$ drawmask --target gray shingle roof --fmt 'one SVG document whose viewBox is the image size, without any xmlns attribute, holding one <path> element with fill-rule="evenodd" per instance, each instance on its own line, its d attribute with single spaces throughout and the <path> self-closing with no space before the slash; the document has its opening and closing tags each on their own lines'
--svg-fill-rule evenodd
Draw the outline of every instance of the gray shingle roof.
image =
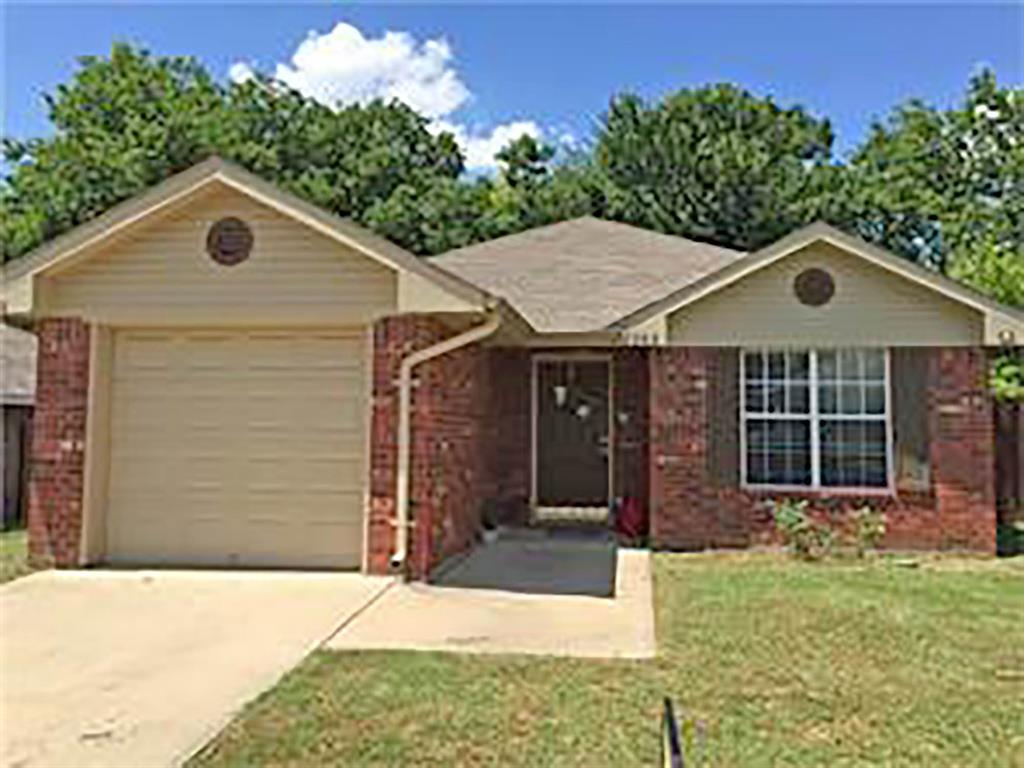
<svg viewBox="0 0 1024 768">
<path fill-rule="evenodd" d="M 36 383 L 36 337 L 32 334 L 4 324 L 0 324 L 0 404 L 29 405 L 34 402 Z"/>
<path fill-rule="evenodd" d="M 574 332 L 599 330 L 630 313 L 737 260 L 744 253 L 593 217 L 584 217 L 526 231 L 444 253 L 430 260 L 436 265 L 510 302 L 539 332 Z"/>
</svg>

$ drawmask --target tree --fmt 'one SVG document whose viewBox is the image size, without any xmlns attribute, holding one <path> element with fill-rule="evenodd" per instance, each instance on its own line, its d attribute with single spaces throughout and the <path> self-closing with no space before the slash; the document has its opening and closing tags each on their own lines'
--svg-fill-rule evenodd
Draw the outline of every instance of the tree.
<svg viewBox="0 0 1024 768">
<path fill-rule="evenodd" d="M 785 109 L 729 84 L 681 90 L 652 105 L 629 93 L 614 98 L 596 133 L 593 149 L 562 156 L 529 135 L 501 149 L 497 177 L 464 178 L 461 154 L 451 134 L 431 132 L 425 119 L 397 101 L 329 108 L 261 75 L 228 86 L 217 82 L 193 58 L 157 57 L 131 45 L 117 44 L 108 57 L 84 57 L 76 74 L 47 99 L 54 136 L 26 141 L 3 140 L 10 169 L 0 183 L 0 240 L 4 260 L 17 256 L 211 154 L 219 154 L 334 213 L 352 217 L 416 253 L 430 254 L 569 218 L 594 215 L 744 250 L 756 249 L 813 220 L 824 219 L 962 281 L 1004 302 L 1024 307 L 1024 90 L 1000 87 L 991 71 L 972 77 L 963 104 L 945 111 L 911 100 L 875 126 L 846 164 L 833 161 L 831 125 L 797 107 Z"/>
<path fill-rule="evenodd" d="M 549 165 L 555 154 L 554 148 L 538 141 L 527 133 L 513 140 L 496 154 L 504 178 L 510 186 L 517 188 L 530 188 L 541 184 L 549 177 L 551 169 Z"/>
<path fill-rule="evenodd" d="M 846 195 L 848 219 L 860 234 L 920 262 L 929 264 L 1004 302 L 1024 307 L 1024 89 L 1000 88 L 992 71 L 983 71 L 971 79 L 963 105 L 942 111 L 913 100 L 895 109 L 887 122 L 874 125 L 870 135 L 851 159 Z"/>
<path fill-rule="evenodd" d="M 497 154 L 500 170 L 490 203 L 504 211 L 508 231 L 516 231 L 588 215 L 614 216 L 621 207 L 622 194 L 588 154 L 575 152 L 557 159 L 555 149 L 525 135 L 511 143 Z"/>
<path fill-rule="evenodd" d="M 419 254 L 434 254 L 489 239 L 521 229 L 517 209 L 499 203 L 494 182 L 486 178 L 471 180 L 437 179 L 428 184 L 402 184 L 386 199 L 375 203 L 363 218 L 363 222 L 382 235 Z"/>
<path fill-rule="evenodd" d="M 756 249 L 802 224 L 807 213 L 799 204 L 815 177 L 815 169 L 829 163 L 833 136 L 828 121 L 813 117 L 800 108 L 782 109 L 771 100 L 758 98 L 732 85 L 725 84 L 678 91 L 652 106 L 630 93 L 614 98 L 598 132 L 595 161 L 624 195 L 620 217 L 632 224 L 741 249 Z"/>
<path fill-rule="evenodd" d="M 220 85 L 193 58 L 157 57 L 129 45 L 117 44 L 108 57 L 84 57 L 73 79 L 47 99 L 55 136 L 23 142 L 4 139 L 4 152 L 12 167 L 0 186 L 0 231 L 4 260 L 11 259 L 211 154 L 219 154 L 335 213 L 359 217 L 405 184 L 427 186 L 438 180 L 454 180 L 462 172 L 462 158 L 451 134 L 428 132 L 426 120 L 401 103 L 376 103 L 333 110 L 265 78 L 256 77 L 242 84 Z"/>
</svg>

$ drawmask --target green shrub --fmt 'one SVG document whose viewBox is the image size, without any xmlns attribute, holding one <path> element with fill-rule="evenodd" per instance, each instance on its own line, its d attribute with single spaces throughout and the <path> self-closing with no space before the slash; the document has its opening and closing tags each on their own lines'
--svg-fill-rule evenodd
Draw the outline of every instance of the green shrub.
<svg viewBox="0 0 1024 768">
<path fill-rule="evenodd" d="M 887 519 L 884 512 L 866 505 L 853 512 L 854 530 L 854 546 L 857 556 L 863 558 L 868 551 L 877 549 L 884 538 L 887 527 Z"/>
<path fill-rule="evenodd" d="M 878 548 L 884 538 L 887 527 L 886 513 L 866 505 L 852 513 L 852 528 L 838 529 L 825 522 L 816 521 L 808 513 L 809 501 L 784 499 L 768 503 L 772 511 L 776 529 L 785 544 L 796 557 L 810 561 L 823 559 L 838 552 L 837 542 L 842 542 L 842 551 L 855 553 L 861 559 L 867 552 Z"/>
<path fill-rule="evenodd" d="M 1002 556 L 1009 556 L 1024 555 L 1024 521 L 1011 522 L 1001 523 L 997 528 L 997 553 Z"/>
<path fill-rule="evenodd" d="M 1003 353 L 993 360 L 990 372 L 990 386 L 996 399 L 1006 403 L 1024 402 L 1024 356 L 1019 350 Z"/>
<path fill-rule="evenodd" d="M 827 526 L 813 520 L 807 513 L 807 500 L 796 501 L 787 499 L 770 503 L 776 527 L 784 543 L 796 557 L 805 560 L 818 560 L 830 554 L 835 538 L 832 530 Z"/>
</svg>

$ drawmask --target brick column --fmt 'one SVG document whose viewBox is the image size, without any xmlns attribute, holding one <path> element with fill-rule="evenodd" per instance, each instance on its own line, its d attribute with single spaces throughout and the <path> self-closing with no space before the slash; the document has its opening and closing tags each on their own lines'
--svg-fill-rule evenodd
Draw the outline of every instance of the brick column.
<svg viewBox="0 0 1024 768">
<path fill-rule="evenodd" d="M 48 319 L 38 322 L 37 392 L 33 421 L 28 518 L 30 558 L 37 564 L 72 567 L 77 566 L 81 536 L 89 373 L 90 334 L 88 325 L 79 319 Z"/>
<path fill-rule="evenodd" d="M 725 494 L 720 494 L 709 465 L 708 422 L 710 415 L 709 387 L 714 384 L 714 350 L 700 347 L 669 347 L 649 350 L 650 388 L 650 516 L 651 540 L 655 546 L 689 550 L 746 544 L 742 513 L 736 510 L 734 501 Z"/>
<path fill-rule="evenodd" d="M 487 449 L 488 475 L 494 484 L 493 491 L 502 519 L 511 523 L 525 524 L 528 520 L 532 476 L 531 455 L 532 417 L 532 403 L 531 354 L 529 349 L 518 347 L 488 349 L 489 377 L 492 383 L 490 395 L 488 421 L 491 437 Z"/>
<path fill-rule="evenodd" d="M 495 492 L 487 472 L 490 442 L 488 354 L 478 345 L 472 345 L 423 363 L 414 370 L 411 422 L 410 503 L 410 530 L 406 573 L 413 578 L 425 578 L 442 559 L 473 545 L 484 500 Z M 382 319 L 374 328 L 373 402 L 368 557 L 368 571 L 386 574 L 395 543 L 395 487 L 397 466 L 398 380 L 401 361 L 412 352 L 441 341 L 455 333 L 435 318 L 417 314 Z"/>
<path fill-rule="evenodd" d="M 933 351 L 929 374 L 929 410 L 931 473 L 939 533 L 937 542 L 940 547 L 966 548 L 994 552 L 996 531 L 995 478 L 995 441 L 992 398 L 987 387 L 988 362 L 985 351 L 979 348 L 946 348 Z"/>
<path fill-rule="evenodd" d="M 647 348 L 624 348 L 615 350 L 613 361 L 612 385 L 613 395 L 615 445 L 614 464 L 614 492 L 616 496 L 634 498 L 645 512 L 649 512 L 649 420 L 650 416 L 649 399 L 650 390 L 648 352 Z"/>
</svg>

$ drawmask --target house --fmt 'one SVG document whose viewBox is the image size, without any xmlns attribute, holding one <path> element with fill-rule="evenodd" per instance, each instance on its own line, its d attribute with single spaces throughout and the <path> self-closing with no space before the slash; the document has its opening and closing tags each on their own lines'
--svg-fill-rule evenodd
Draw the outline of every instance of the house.
<svg viewBox="0 0 1024 768">
<path fill-rule="evenodd" d="M 6 314 L 39 335 L 39 363 L 29 527 L 32 554 L 66 567 L 93 563 L 360 568 L 371 573 L 400 569 L 416 579 L 475 540 L 483 508 L 498 505 L 509 515 L 603 514 L 616 499 L 647 511 L 653 545 L 670 548 L 745 546 L 771 525 L 762 502 L 781 496 L 808 498 L 840 515 L 867 502 L 888 511 L 890 547 L 994 549 L 994 420 L 985 382 L 988 352 L 1024 340 L 1024 314 L 822 224 L 809 226 L 755 253 L 742 253 L 594 219 L 563 222 L 423 260 L 226 162 L 211 158 L 7 265 L 4 275 Z"/>
<path fill-rule="evenodd" d="M 3 451 L 1 472 L 3 505 L 0 509 L 0 531 L 15 527 L 23 523 L 25 510 L 27 456 L 31 431 L 31 421 L 35 392 L 36 352 L 36 338 L 32 334 L 4 324 L 0 324 L 0 405 L 3 423 Z"/>
</svg>

